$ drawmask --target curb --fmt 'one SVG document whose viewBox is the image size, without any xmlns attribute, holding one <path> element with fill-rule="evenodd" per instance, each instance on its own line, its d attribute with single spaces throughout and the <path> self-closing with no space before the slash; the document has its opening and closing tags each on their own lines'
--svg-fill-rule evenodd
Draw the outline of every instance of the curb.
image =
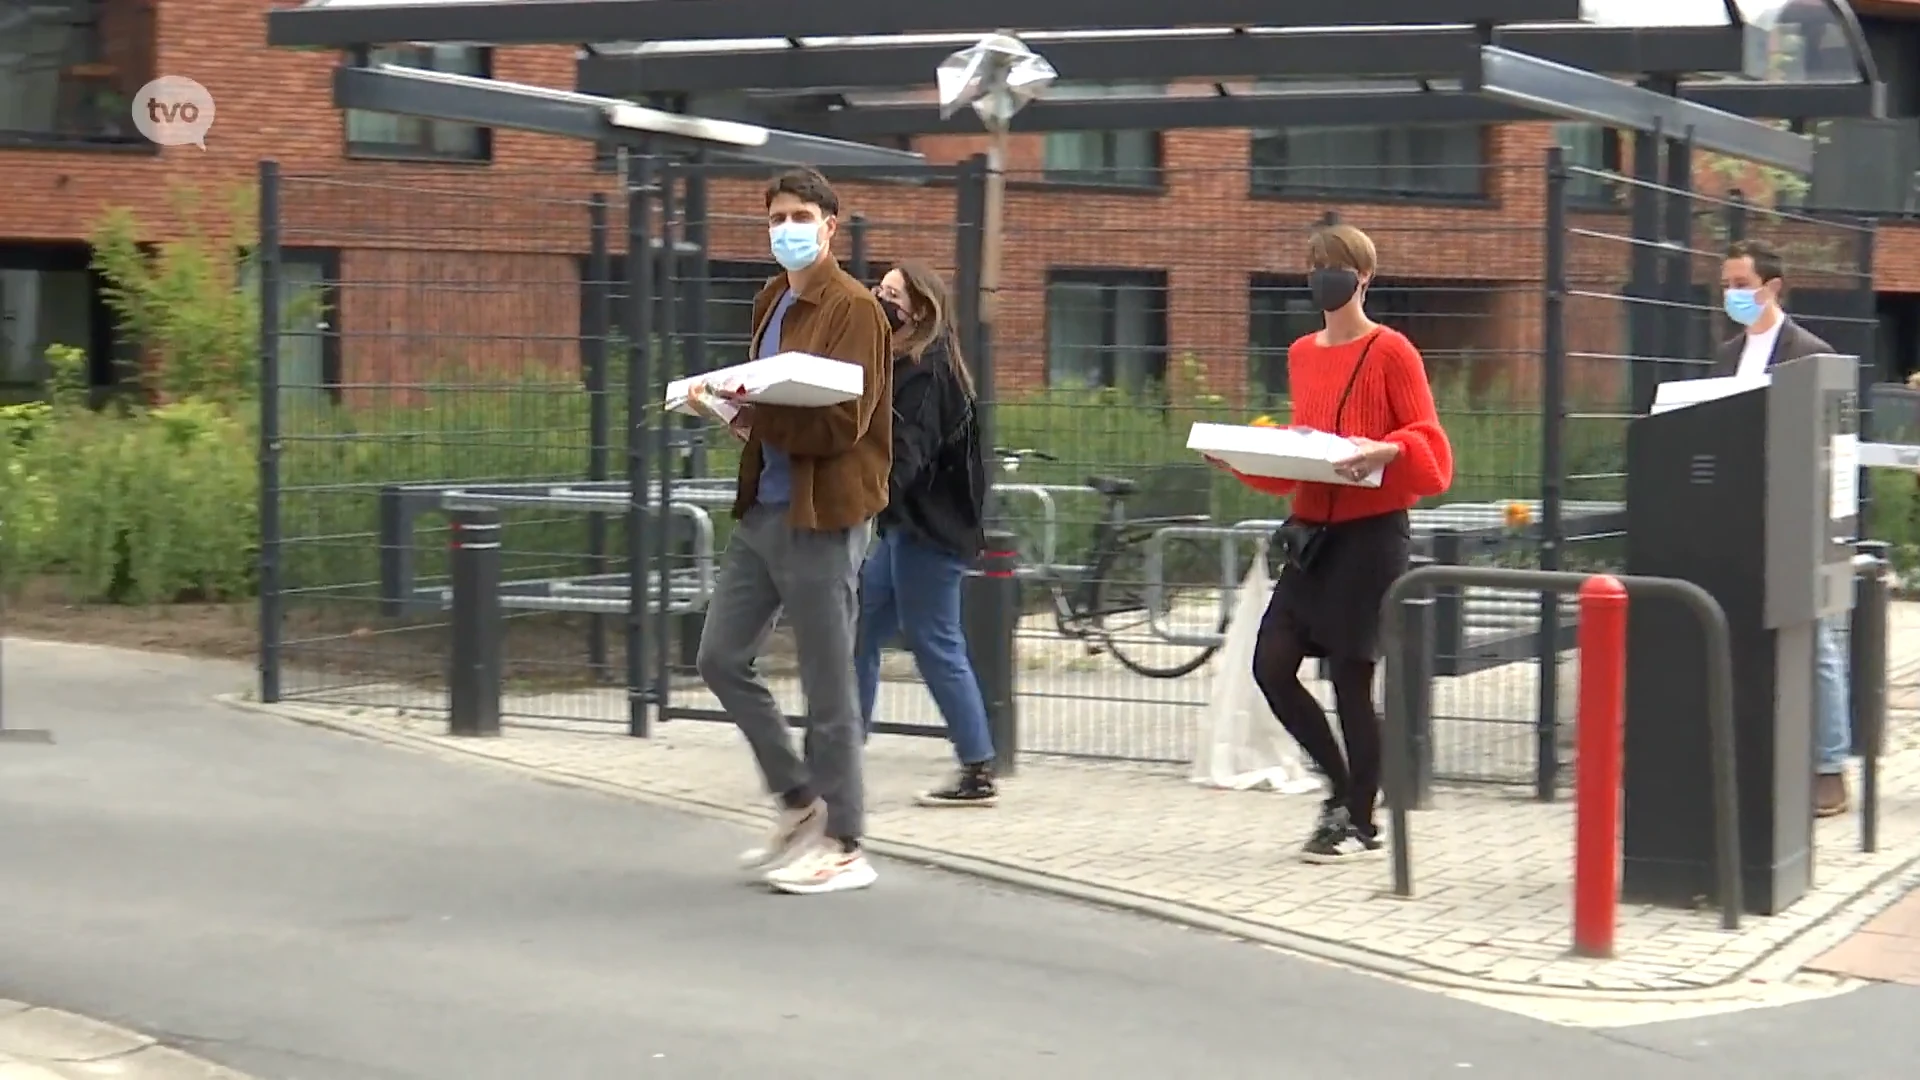
<svg viewBox="0 0 1920 1080">
<path fill-rule="evenodd" d="M 30 1080 L 110 1076 L 125 1080 L 253 1080 L 247 1075 L 165 1045 L 150 1036 L 75 1013 L 0 999 L 0 1076 Z"/>
<path fill-rule="evenodd" d="M 1686 1006 L 1758 1004 L 1792 980 L 1802 967 L 1899 899 L 1920 880 L 1920 857 L 1895 866 L 1841 907 L 1743 969 L 1712 985 L 1684 990 L 1599 990 L 1512 983 L 1459 974 L 1403 957 L 1290 931 L 1179 903 L 960 854 L 869 836 L 864 846 L 884 857 L 1126 912 L 1266 946 L 1289 955 L 1377 975 L 1427 989 L 1515 1001 Z M 405 732 L 385 730 L 294 703 L 264 704 L 244 694 L 225 694 L 214 699 L 225 706 L 446 758 L 476 761 L 551 784 L 577 788 L 750 827 L 764 826 L 764 817 L 738 807 L 612 783 L 554 768 L 535 767 Z M 1828 979 L 1827 992 L 1852 989 L 1854 984 Z"/>
</svg>

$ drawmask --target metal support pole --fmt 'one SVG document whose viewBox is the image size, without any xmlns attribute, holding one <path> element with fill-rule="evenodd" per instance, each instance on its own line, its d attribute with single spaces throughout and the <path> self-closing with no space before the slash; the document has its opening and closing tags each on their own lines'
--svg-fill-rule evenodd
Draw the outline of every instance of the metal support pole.
<svg viewBox="0 0 1920 1080">
<path fill-rule="evenodd" d="M 1629 369 L 1629 407 L 1634 416 L 1650 412 L 1658 381 L 1657 360 L 1661 318 L 1657 303 L 1660 294 L 1659 269 L 1661 155 L 1660 138 L 1636 133 L 1632 139 L 1632 181 L 1629 200 L 1630 235 L 1629 276 L 1623 295 L 1627 306 Z"/>
<path fill-rule="evenodd" d="M 658 631 L 654 640 L 652 702 L 662 718 L 668 710 L 673 650 L 676 641 L 682 654 L 696 653 L 703 620 L 692 615 L 673 616 L 666 611 L 674 567 L 693 563 L 693 542 L 691 528 L 682 534 L 683 523 L 665 509 L 673 502 L 675 464 L 674 420 L 663 416 L 654 434 L 654 477 L 659 487 L 651 523 L 656 535 L 653 594 L 659 601 Z M 659 387 L 649 391 L 649 402 L 662 402 L 666 384 L 686 372 L 680 365 L 677 292 L 681 263 L 679 251 L 679 188 L 684 169 L 671 158 L 664 163 L 659 184 L 660 218 L 655 275 L 656 328 L 660 346 L 655 367 Z M 683 428 L 682 432 L 689 441 L 705 433 Z"/>
<path fill-rule="evenodd" d="M 984 475 L 996 476 L 996 463 L 991 460 L 991 448 L 996 445 L 994 408 L 997 395 L 991 350 L 991 334 L 983 312 L 983 276 L 986 242 L 987 162 L 983 156 L 976 155 L 961 164 L 956 183 L 956 261 L 955 288 L 956 324 L 965 358 L 971 368 L 977 395 L 976 408 L 983 459 L 981 465 Z M 986 510 L 989 522 L 996 519 L 995 498 L 990 490 Z"/>
<path fill-rule="evenodd" d="M 607 344 L 611 322 L 609 282 L 611 276 L 606 195 L 594 192 L 589 201 L 589 253 L 587 270 L 586 307 L 581 345 L 583 376 L 589 409 L 589 438 L 587 477 L 591 483 L 610 480 L 610 414 L 608 397 Z M 608 523 L 605 513 L 589 512 L 588 520 L 586 573 L 599 579 L 608 572 Z M 606 681 L 611 675 L 607 652 L 607 619 L 597 611 L 588 615 L 587 640 L 590 671 L 596 681 Z"/>
<path fill-rule="evenodd" d="M 1589 959 L 1614 957 L 1621 869 L 1621 821 L 1628 599 L 1625 587 L 1614 576 L 1598 575 L 1589 579 L 1579 591 L 1579 692 L 1573 931 L 1573 952 Z"/>
<path fill-rule="evenodd" d="M 1663 291 L 1666 304 L 1660 356 L 1667 360 L 1660 365 L 1658 382 L 1687 378 L 1706 373 L 1704 367 L 1689 369 L 1674 362 L 1712 355 L 1710 344 L 1704 337 L 1696 342 L 1692 312 L 1695 308 L 1693 213 L 1693 145 L 1690 138 L 1670 138 L 1665 145 L 1666 202 L 1663 235 Z"/>
<path fill-rule="evenodd" d="M 1018 558 L 1014 533 L 989 529 L 977 570 L 967 576 L 963 608 L 964 629 L 970 657 L 986 710 L 997 770 L 1001 775 L 1013 775 L 1017 769 L 1019 747 L 1016 690 L 1016 634 L 1020 609 L 1019 583 L 1016 573 Z"/>
<path fill-rule="evenodd" d="M 449 734 L 456 736 L 498 736 L 501 732 L 501 700 L 502 692 L 500 583 L 501 571 L 501 515 L 494 509 L 460 508 L 450 511 L 451 630 L 452 648 L 449 677 L 450 705 Z"/>
<path fill-rule="evenodd" d="M 688 375 L 711 370 L 707 349 L 710 326 L 709 298 L 711 275 L 709 240 L 709 183 L 705 151 L 694 154 L 686 171 L 682 237 L 687 247 L 681 293 L 685 311 L 679 322 L 684 331 L 680 336 L 677 349 L 681 374 Z M 698 417 L 682 416 L 678 422 L 688 446 L 678 475 L 689 480 L 708 476 L 708 424 Z M 698 634 L 681 634 L 680 666 L 691 671 L 697 660 Z"/>
<path fill-rule="evenodd" d="M 649 632 L 650 611 L 647 582 L 654 531 L 648 520 L 649 465 L 652 368 L 654 295 L 651 215 L 657 163 L 649 153 L 629 159 L 628 218 L 626 270 L 627 348 L 627 478 L 629 493 L 626 520 L 628 603 L 625 652 L 629 734 L 640 738 L 649 735 L 651 694 L 647 671 Z"/>
<path fill-rule="evenodd" d="M 1872 853 L 1878 850 L 1878 765 L 1883 749 L 1888 703 L 1888 644 L 1892 578 L 1887 556 L 1891 546 L 1881 541 L 1861 541 L 1856 548 L 1856 604 L 1851 614 L 1850 665 L 1852 747 L 1861 761 L 1860 834 L 1862 851 Z"/>
<path fill-rule="evenodd" d="M 864 214 L 854 213 L 849 217 L 849 258 L 848 265 L 849 273 L 857 280 L 869 285 L 878 284 L 870 278 L 868 221 Z"/>
<path fill-rule="evenodd" d="M 1538 564 L 1543 571 L 1560 571 L 1565 477 L 1564 432 L 1566 371 L 1565 300 L 1569 288 L 1567 258 L 1567 172 L 1562 148 L 1555 146 L 1548 150 L 1547 163 L 1542 311 L 1542 379 L 1541 513 L 1538 525 Z M 1559 757 L 1559 710 L 1560 596 L 1549 591 L 1540 597 L 1537 646 L 1538 662 L 1535 793 L 1537 801 L 1550 802 L 1556 798 L 1561 764 Z"/>
<path fill-rule="evenodd" d="M 259 242 L 256 258 L 259 266 L 260 382 L 258 466 L 259 472 L 258 513 L 259 525 L 258 588 L 259 645 L 258 668 L 260 701 L 278 703 L 282 696 L 281 650 L 283 611 L 281 564 L 282 533 L 280 515 L 281 396 L 279 376 L 282 284 L 281 249 L 281 190 L 279 165 L 274 160 L 259 163 Z"/>
</svg>

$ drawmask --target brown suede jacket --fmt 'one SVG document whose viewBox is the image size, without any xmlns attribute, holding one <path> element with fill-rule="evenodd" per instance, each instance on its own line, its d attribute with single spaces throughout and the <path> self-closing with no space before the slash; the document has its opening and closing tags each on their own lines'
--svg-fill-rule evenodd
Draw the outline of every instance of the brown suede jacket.
<svg viewBox="0 0 1920 1080">
<path fill-rule="evenodd" d="M 751 432 L 741 458 L 734 514 L 740 517 L 755 504 L 763 462 L 763 441 L 790 456 L 792 496 L 788 519 L 795 528 L 822 531 L 848 529 L 872 520 L 887 504 L 892 453 L 892 351 L 888 321 L 872 292 L 835 263 L 800 292 L 784 317 L 779 351 L 797 351 L 856 364 L 864 371 L 863 393 L 856 401 L 818 408 L 756 405 L 751 408 Z M 754 333 L 749 355 L 756 357 L 772 310 L 789 285 L 785 274 L 770 280 L 753 301 Z"/>
</svg>

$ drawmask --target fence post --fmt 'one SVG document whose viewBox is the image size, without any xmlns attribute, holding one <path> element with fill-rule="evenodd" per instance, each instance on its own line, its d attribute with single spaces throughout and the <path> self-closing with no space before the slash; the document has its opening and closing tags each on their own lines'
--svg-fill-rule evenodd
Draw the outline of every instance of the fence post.
<svg viewBox="0 0 1920 1080">
<path fill-rule="evenodd" d="M 996 770 L 1004 776 L 1016 773 L 1019 745 L 1015 678 L 1017 661 L 1016 632 L 1020 614 L 1016 537 L 1010 532 L 989 529 L 976 572 L 967 575 L 963 607 L 964 631 L 970 658 L 986 710 L 996 761 Z"/>
<path fill-rule="evenodd" d="M 1432 610 L 1434 675 L 1455 676 L 1461 674 L 1466 636 L 1464 625 L 1464 590 L 1455 585 L 1447 584 L 1433 588 L 1434 606 Z M 1452 529 L 1438 529 L 1432 535 L 1432 562 L 1437 565 L 1456 566 L 1464 564 L 1464 542 L 1459 532 Z"/>
<path fill-rule="evenodd" d="M 1856 235 L 1856 283 L 1854 291 L 1856 325 L 1866 328 L 1861 334 L 1857 384 L 1858 431 L 1863 442 L 1872 438 L 1872 390 L 1878 381 L 1886 359 L 1877 355 L 1878 336 L 1875 331 L 1878 321 L 1873 265 L 1875 260 L 1876 224 L 1868 219 L 1859 219 Z M 1856 485 L 1858 504 L 1856 519 L 1856 536 L 1871 536 L 1874 507 L 1873 488 L 1869 471 L 1863 467 L 1857 470 Z"/>
<path fill-rule="evenodd" d="M 628 700 L 628 734 L 641 738 L 649 734 L 651 692 L 647 678 L 649 615 L 647 571 L 655 531 L 648 524 L 649 471 L 647 457 L 650 439 L 654 295 L 651 216 L 657 161 L 645 151 L 630 161 L 626 266 L 626 329 L 628 354 L 626 439 L 628 500 L 625 517 L 626 569 L 628 604 L 626 623 L 625 677 Z"/>
<path fill-rule="evenodd" d="M 1724 227 L 1728 245 L 1744 240 L 1746 236 L 1747 206 L 1743 192 L 1738 188 L 1731 188 L 1727 195 L 1728 202 L 1724 209 Z"/>
<path fill-rule="evenodd" d="M 1891 599 L 1891 583 L 1887 555 L 1891 545 L 1880 541 L 1863 541 L 1857 544 L 1856 571 L 1856 603 L 1851 615 L 1850 651 L 1851 721 L 1852 747 L 1861 760 L 1862 776 L 1860 836 L 1862 852 L 1877 852 L 1878 760 L 1882 752 L 1888 704 L 1888 623 Z"/>
<path fill-rule="evenodd" d="M 497 510 L 461 507 L 450 511 L 449 551 L 452 586 L 451 619 L 452 651 L 449 678 L 450 702 L 449 734 L 456 736 L 496 736 L 500 734 L 502 681 L 501 655 L 500 560 L 501 517 Z"/>
<path fill-rule="evenodd" d="M 1542 571 L 1559 571 L 1563 536 L 1565 375 L 1565 301 L 1568 288 L 1566 203 L 1568 174 L 1562 149 L 1554 145 L 1547 153 L 1543 293 L 1541 498 L 1538 561 Z M 1560 769 L 1559 744 L 1558 660 L 1560 649 L 1560 595 L 1556 592 L 1543 592 L 1540 597 L 1536 729 L 1536 798 L 1544 803 L 1556 799 Z"/>
<path fill-rule="evenodd" d="M 587 480 L 600 484 L 610 479 L 610 420 L 607 393 L 607 344 L 610 322 L 608 285 L 611 274 L 608 237 L 607 199 L 603 193 L 593 193 L 589 205 L 589 239 L 584 336 L 582 343 L 583 379 L 587 395 L 589 435 Z M 607 572 L 608 523 L 605 513 L 589 512 L 588 521 L 586 572 L 600 580 Z M 609 677 L 606 616 L 597 612 L 589 614 L 587 627 L 589 666 L 598 681 Z"/>
<path fill-rule="evenodd" d="M 280 478 L 279 459 L 281 453 L 279 364 L 281 311 L 281 188 L 278 162 L 259 162 L 259 240 L 256 255 L 259 277 L 260 388 L 258 461 L 259 477 L 258 510 L 259 527 L 258 584 L 259 589 L 258 668 L 260 701 L 278 703 L 282 696 L 281 646 L 283 609 L 281 566 Z"/>
<path fill-rule="evenodd" d="M 1395 658 L 1389 669 L 1397 686 L 1391 687 L 1388 707 L 1401 709 L 1407 734 L 1409 775 L 1401 779 L 1405 785 L 1390 798 L 1407 798 L 1409 809 L 1422 810 L 1431 809 L 1434 766 L 1431 707 L 1435 600 L 1429 595 L 1407 597 L 1401 601 L 1403 624 L 1401 655 Z M 1416 559 L 1414 565 L 1431 564 L 1431 559 Z"/>
<path fill-rule="evenodd" d="M 1573 944 L 1577 956 L 1608 959 L 1614 955 L 1620 882 L 1620 812 L 1622 797 L 1625 662 L 1627 642 L 1628 595 L 1624 586 L 1614 577 L 1596 574 L 1581 587 L 1579 597 L 1579 690 Z"/>
</svg>

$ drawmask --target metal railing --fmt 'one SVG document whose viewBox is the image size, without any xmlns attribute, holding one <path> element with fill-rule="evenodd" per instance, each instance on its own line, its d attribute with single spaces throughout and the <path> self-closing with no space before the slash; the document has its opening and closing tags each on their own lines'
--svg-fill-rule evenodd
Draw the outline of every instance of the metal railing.
<svg viewBox="0 0 1920 1080">
<path fill-rule="evenodd" d="M 1417 703 L 1404 670 L 1405 606 L 1419 601 L 1421 592 L 1442 586 L 1483 586 L 1565 594 L 1576 593 L 1594 575 L 1570 572 L 1430 565 L 1410 571 L 1392 583 L 1383 601 L 1383 653 L 1387 667 L 1388 706 L 1385 717 L 1385 770 L 1388 779 L 1393 891 L 1399 897 L 1413 896 L 1410 811 L 1417 785 L 1408 724 Z M 1651 577 L 1621 577 L 1630 595 L 1662 596 L 1679 602 L 1695 614 L 1707 639 L 1707 691 L 1717 888 L 1723 928 L 1738 929 L 1743 908 L 1730 633 L 1724 611 L 1713 597 L 1693 582 Z"/>
</svg>

